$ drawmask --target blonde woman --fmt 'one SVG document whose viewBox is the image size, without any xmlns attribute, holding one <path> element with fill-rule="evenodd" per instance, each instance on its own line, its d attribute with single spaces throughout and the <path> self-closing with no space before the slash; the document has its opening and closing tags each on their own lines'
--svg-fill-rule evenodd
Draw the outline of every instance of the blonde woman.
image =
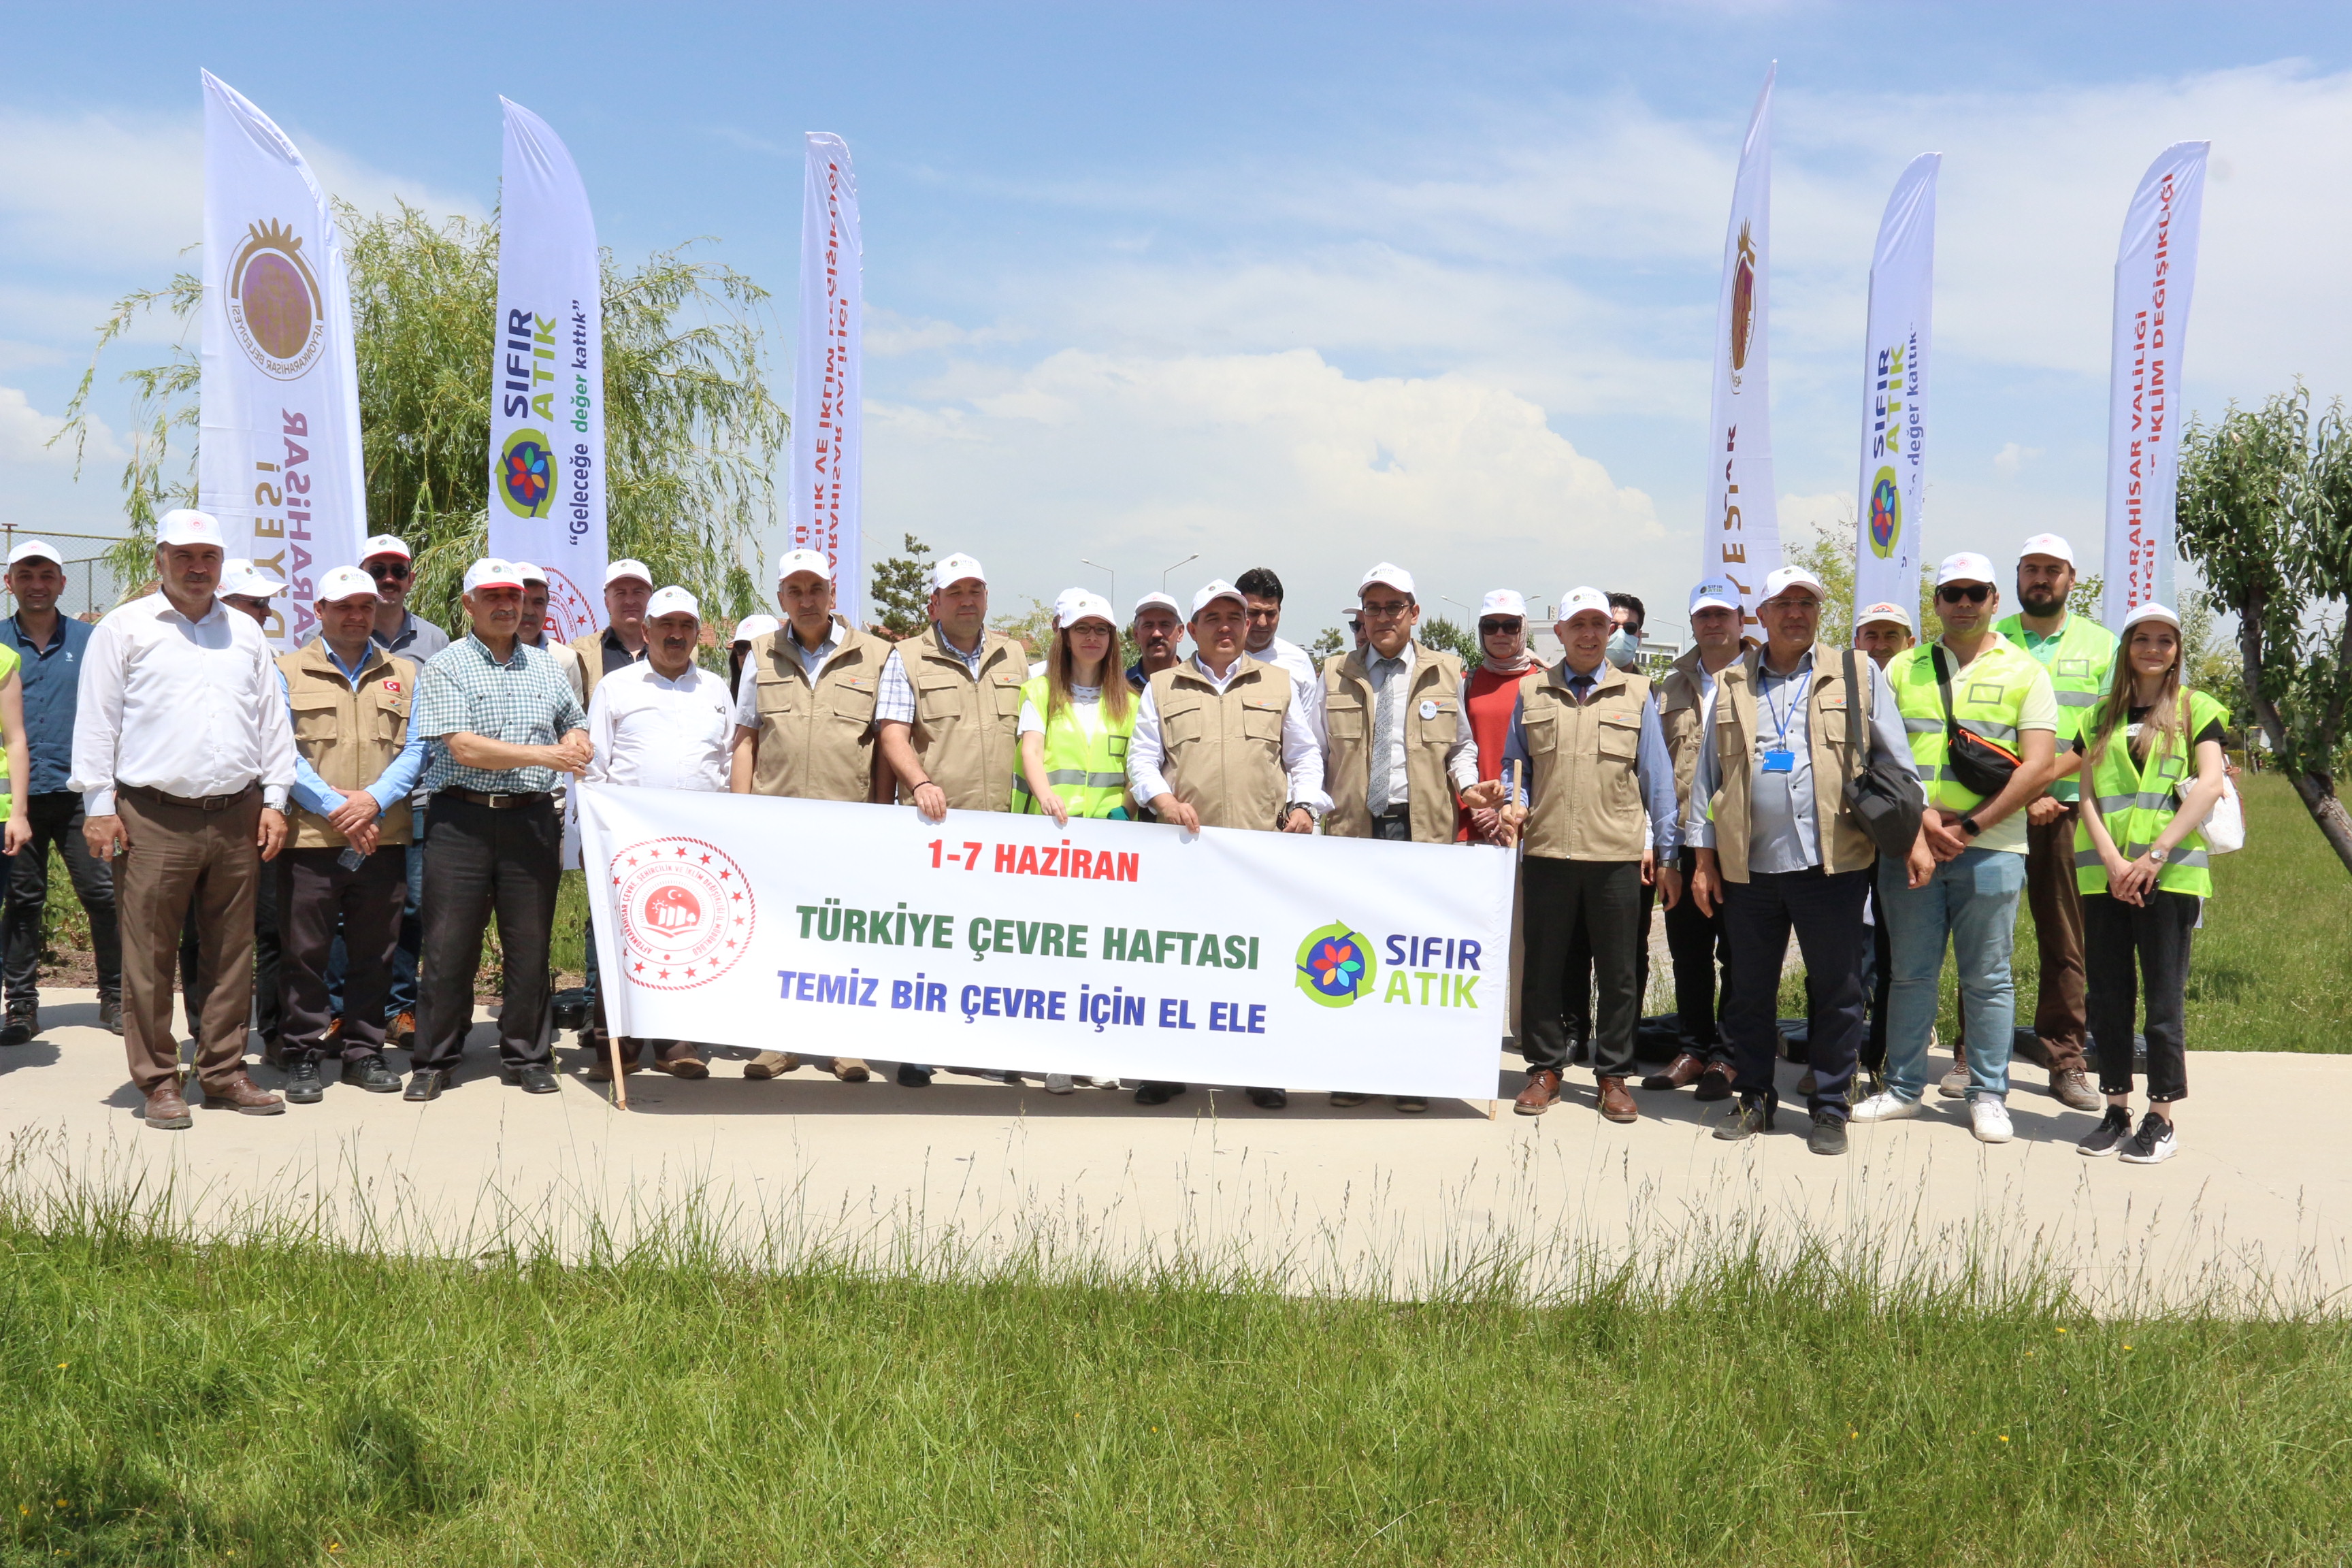
<svg viewBox="0 0 2352 1568">
<path fill-rule="evenodd" d="M 2211 890 L 2208 847 L 2200 828 L 2225 789 L 2224 711 L 2218 700 L 2182 686 L 2182 640 L 2176 613 L 2153 602 L 2133 609 L 2123 626 L 2120 667 L 2082 735 L 2084 788 L 2075 838 L 2077 879 L 2084 903 L 2087 1016 L 2107 1108 L 2100 1125 L 2078 1147 L 2086 1157 L 2116 1153 L 2125 1163 L 2159 1163 L 2177 1152 L 2174 1108 L 2186 1096 L 2184 1000 L 2192 935 Z M 2148 1110 L 2135 1131 L 2130 1119 L 2136 989 L 2145 996 Z"/>
</svg>

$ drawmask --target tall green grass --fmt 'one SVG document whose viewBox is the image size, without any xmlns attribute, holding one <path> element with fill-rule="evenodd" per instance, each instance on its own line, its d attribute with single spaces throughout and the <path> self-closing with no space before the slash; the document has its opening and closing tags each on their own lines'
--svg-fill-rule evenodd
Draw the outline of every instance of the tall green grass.
<svg viewBox="0 0 2352 1568">
<path fill-rule="evenodd" d="M 2352 1324 L 2194 1312 L 2098 1321 L 2050 1279 L 1965 1270 L 1892 1279 L 1821 1248 L 1774 1262 L 1737 1247 L 1675 1275 L 1603 1268 L 1540 1297 L 1492 1270 L 1422 1301 L 1293 1297 L 1249 1276 L 1177 1266 L 1124 1271 L 917 1260 L 881 1269 L 812 1253 L 764 1270 L 680 1224 L 658 1240 L 562 1264 L 522 1251 L 474 1258 L 368 1256 L 294 1231 L 207 1244 L 153 1219 L 159 1205 L 81 1198 L 0 1216 L 0 1563 L 2332 1563 L 2352 1548 Z"/>
</svg>

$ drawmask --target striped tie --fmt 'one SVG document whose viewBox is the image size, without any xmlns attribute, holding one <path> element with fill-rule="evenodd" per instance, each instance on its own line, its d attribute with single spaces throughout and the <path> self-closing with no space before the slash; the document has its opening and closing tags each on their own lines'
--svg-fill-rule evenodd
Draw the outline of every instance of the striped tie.
<svg viewBox="0 0 2352 1568">
<path fill-rule="evenodd" d="M 1394 755 L 1392 727 L 1395 715 L 1395 689 L 1402 660 L 1377 658 L 1374 666 L 1381 679 L 1375 710 L 1375 738 L 1372 745 L 1368 800 L 1370 813 L 1376 816 L 1387 814 L 1391 805 L 1391 776 Z"/>
</svg>

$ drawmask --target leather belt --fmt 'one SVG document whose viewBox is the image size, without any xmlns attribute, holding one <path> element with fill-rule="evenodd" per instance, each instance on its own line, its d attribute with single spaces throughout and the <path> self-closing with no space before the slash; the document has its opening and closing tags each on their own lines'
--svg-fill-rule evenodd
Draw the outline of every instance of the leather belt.
<svg viewBox="0 0 2352 1568">
<path fill-rule="evenodd" d="M 509 793 L 488 793 L 454 785 L 446 785 L 436 792 L 436 798 L 443 795 L 452 796 L 493 809 L 516 809 L 553 803 L 552 792 Z"/>
<path fill-rule="evenodd" d="M 240 803 L 258 786 L 250 784 L 234 793 L 206 797 L 187 797 L 172 795 L 151 786 L 118 785 L 118 793 L 146 802 L 214 813 L 227 809 Z"/>
</svg>

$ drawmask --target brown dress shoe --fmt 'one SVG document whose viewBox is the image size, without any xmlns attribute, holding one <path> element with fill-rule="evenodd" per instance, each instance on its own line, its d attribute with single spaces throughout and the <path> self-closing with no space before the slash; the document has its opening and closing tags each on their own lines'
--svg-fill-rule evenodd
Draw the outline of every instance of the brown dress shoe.
<svg viewBox="0 0 2352 1568">
<path fill-rule="evenodd" d="M 1684 1050 L 1675 1058 L 1664 1073 L 1645 1077 L 1640 1086 L 1645 1090 L 1676 1090 L 1698 1081 L 1706 1070 L 1706 1065 L 1705 1058 L 1695 1052 Z"/>
<path fill-rule="evenodd" d="M 852 1083 L 867 1082 L 871 1076 L 870 1068 L 863 1059 L 851 1057 L 836 1057 L 831 1059 L 831 1070 L 839 1081 Z"/>
<path fill-rule="evenodd" d="M 142 1113 L 148 1126 L 161 1130 L 182 1130 L 192 1126 L 192 1118 L 188 1108 L 175 1083 L 168 1081 L 158 1086 L 146 1096 Z"/>
<path fill-rule="evenodd" d="M 1598 1079 L 1598 1107 L 1601 1116 L 1612 1122 L 1630 1123 L 1638 1121 L 1638 1111 L 1634 1102 L 1625 1087 L 1625 1080 L 1622 1077 L 1604 1076 Z"/>
<path fill-rule="evenodd" d="M 416 1020 L 414 1011 L 403 1011 L 386 1026 L 386 1046 L 402 1048 L 413 1047 L 416 1034 Z"/>
<path fill-rule="evenodd" d="M 1699 1080 L 1694 1098 L 1699 1101 L 1716 1101 L 1730 1098 L 1733 1092 L 1734 1068 L 1729 1062 L 1709 1062 Z"/>
<path fill-rule="evenodd" d="M 683 1053 L 656 1059 L 656 1069 L 678 1079 L 691 1080 L 706 1079 L 709 1074 L 707 1063 L 693 1054 L 689 1048 Z"/>
<path fill-rule="evenodd" d="M 741 1075 L 744 1079 L 761 1080 L 778 1078 L 795 1071 L 802 1064 L 799 1055 L 763 1049 L 743 1067 Z"/>
<path fill-rule="evenodd" d="M 2053 1071 L 2050 1075 L 2050 1090 L 2053 1096 L 2068 1108 L 2079 1110 L 2093 1111 L 2102 1110 L 2104 1103 L 2103 1097 L 2092 1083 L 2087 1073 L 2080 1069 Z"/>
<path fill-rule="evenodd" d="M 1514 1110 L 1517 1114 L 1532 1116 L 1543 1114 L 1559 1099 L 1560 1075 L 1553 1069 L 1538 1069 L 1529 1075 L 1528 1082 L 1514 1100 Z"/>
<path fill-rule="evenodd" d="M 262 1090 L 241 1072 L 234 1079 L 205 1086 L 204 1102 L 207 1109 L 232 1110 L 249 1115 L 276 1115 L 283 1112 L 286 1103 L 279 1095 Z"/>
</svg>

